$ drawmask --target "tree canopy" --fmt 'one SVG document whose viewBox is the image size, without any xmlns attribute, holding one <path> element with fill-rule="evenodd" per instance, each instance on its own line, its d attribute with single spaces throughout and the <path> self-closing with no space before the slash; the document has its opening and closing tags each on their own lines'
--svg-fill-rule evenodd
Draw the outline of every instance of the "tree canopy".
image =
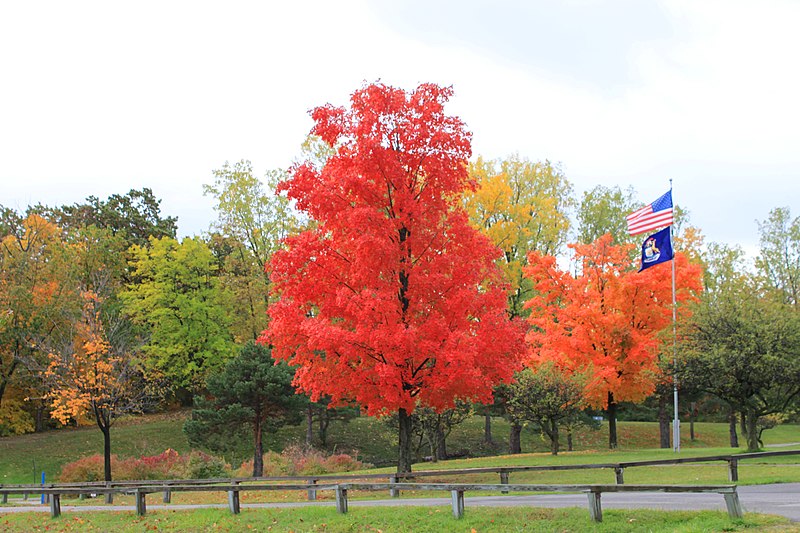
<svg viewBox="0 0 800 533">
<path fill-rule="evenodd" d="M 349 109 L 327 105 L 313 110 L 314 134 L 336 150 L 319 170 L 315 165 L 300 164 L 280 187 L 318 225 L 286 240 L 287 249 L 275 253 L 271 262 L 272 280 L 279 297 L 270 307 L 271 322 L 262 339 L 275 345 L 275 356 L 298 366 L 296 384 L 315 398 L 328 394 L 335 403 L 356 400 L 372 415 L 397 411 L 400 418 L 400 471 L 410 470 L 408 416 L 418 404 L 441 409 L 452 407 L 458 398 L 489 402 L 494 384 L 510 378 L 520 353 L 521 329 L 507 318 L 505 286 L 495 262 L 500 253 L 487 238 L 471 227 L 459 203 L 461 194 L 471 186 L 466 164 L 470 153 L 470 136 L 460 119 L 444 114 L 444 105 L 453 91 L 427 83 L 410 92 L 375 83 L 354 92 Z"/>
</svg>

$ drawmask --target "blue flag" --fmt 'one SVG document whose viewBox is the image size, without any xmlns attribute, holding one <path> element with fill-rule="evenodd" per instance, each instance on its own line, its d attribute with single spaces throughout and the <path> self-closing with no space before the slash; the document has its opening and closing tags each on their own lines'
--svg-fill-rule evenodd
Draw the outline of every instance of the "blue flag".
<svg viewBox="0 0 800 533">
<path fill-rule="evenodd" d="M 671 240 L 671 227 L 667 227 L 646 238 L 642 246 L 641 265 L 639 272 L 651 266 L 661 263 L 669 261 L 673 259 L 673 252 Z"/>
</svg>

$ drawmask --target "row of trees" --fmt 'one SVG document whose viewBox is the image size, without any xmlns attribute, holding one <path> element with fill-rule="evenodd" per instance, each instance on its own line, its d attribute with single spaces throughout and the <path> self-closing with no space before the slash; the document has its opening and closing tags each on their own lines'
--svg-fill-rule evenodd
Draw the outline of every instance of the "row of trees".
<svg viewBox="0 0 800 533">
<path fill-rule="evenodd" d="M 571 431 L 585 407 L 605 409 L 610 423 L 609 444 L 616 447 L 615 414 L 619 401 L 639 401 L 670 386 L 670 376 L 678 372 L 684 395 L 711 393 L 726 401 L 734 414 L 745 414 L 749 447 L 757 446 L 758 418 L 788 411 L 796 404 L 798 379 L 782 380 L 798 371 L 797 287 L 800 275 L 800 220 L 778 208 L 760 225 L 762 252 L 753 269 L 744 264 L 741 250 L 711 244 L 704 250 L 700 233 L 679 210 L 677 257 L 681 366 L 669 368 L 660 352 L 670 350 L 671 284 L 666 266 L 635 273 L 635 245 L 624 231 L 624 216 L 638 207 L 633 190 L 595 187 L 578 200 L 559 166 L 514 156 L 503 160 L 470 162 L 470 136 L 461 122 L 443 112 L 451 90 L 425 84 L 410 93 L 375 83 L 355 92 L 348 108 L 325 106 L 311 112 L 316 124 L 303 150 L 303 161 L 288 171 L 270 171 L 262 184 L 247 161 L 224 165 L 203 190 L 215 200 L 217 216 L 206 235 L 176 240 L 175 218 L 161 216 L 158 201 L 148 189 L 72 206 L 33 206 L 24 214 L 3 208 L 0 274 L 0 430 L 10 432 L 42 427 L 47 413 L 64 422 L 89 413 L 103 432 L 110 458 L 110 426 L 118 415 L 171 401 L 197 405 L 186 433 L 196 442 L 214 446 L 214 438 L 244 427 L 254 438 L 254 473 L 258 475 L 264 431 L 303 412 L 324 431 L 336 408 L 357 405 L 373 416 L 393 416 L 399 432 L 399 470 L 411 469 L 411 440 L 416 433 L 429 444 L 433 457 L 446 455 L 446 433 L 471 404 L 499 403 L 512 422 L 511 449 L 518 452 L 521 426 L 531 422 L 549 436 L 557 454 L 560 428 Z M 577 240 L 568 263 L 561 257 L 571 236 Z M 660 419 L 668 420 L 667 401 L 660 401 Z M 292 384 L 311 398 L 296 397 Z"/>
</svg>

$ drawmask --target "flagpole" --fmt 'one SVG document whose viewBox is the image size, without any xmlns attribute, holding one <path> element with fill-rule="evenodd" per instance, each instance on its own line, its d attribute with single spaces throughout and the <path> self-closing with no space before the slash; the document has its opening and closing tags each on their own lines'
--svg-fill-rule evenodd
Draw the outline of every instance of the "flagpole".
<svg viewBox="0 0 800 533">
<path fill-rule="evenodd" d="M 680 452 L 680 426 L 678 402 L 677 362 L 677 313 L 676 290 L 676 261 L 673 256 L 672 262 L 672 304 L 673 326 L 673 383 L 674 409 L 673 432 L 673 448 L 674 452 Z M 674 222 L 670 227 L 670 237 L 674 248 Z M 672 180 L 670 177 L 670 192 L 672 192 Z"/>
</svg>

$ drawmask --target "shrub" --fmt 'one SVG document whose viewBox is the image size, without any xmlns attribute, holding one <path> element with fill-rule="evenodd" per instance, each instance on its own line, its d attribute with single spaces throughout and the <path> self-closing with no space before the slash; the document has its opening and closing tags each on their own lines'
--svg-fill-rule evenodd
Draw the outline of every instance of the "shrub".
<svg viewBox="0 0 800 533">
<path fill-rule="evenodd" d="M 277 476 L 317 475 L 358 470 L 373 467 L 368 463 L 364 463 L 347 454 L 326 455 L 321 451 L 303 446 L 293 445 L 286 448 L 282 453 L 268 452 L 263 456 L 264 468 L 264 477 Z M 248 477 L 252 475 L 253 467 L 253 460 L 248 460 L 242 464 L 240 468 L 236 470 L 235 475 L 239 477 Z"/>
<path fill-rule="evenodd" d="M 205 479 L 217 477 L 226 477 L 230 475 L 230 466 L 221 459 L 204 453 L 195 451 L 183 456 L 171 448 L 161 454 L 136 458 L 119 459 L 116 455 L 112 455 L 112 477 L 116 480 L 179 479 L 191 478 L 198 479 Z M 59 478 L 60 482 L 102 481 L 104 476 L 103 455 L 92 455 L 64 465 Z"/>
<path fill-rule="evenodd" d="M 64 482 L 83 482 L 102 481 L 104 478 L 104 459 L 102 455 L 97 454 L 79 459 L 78 460 L 64 465 L 58 480 Z M 114 472 L 117 461 L 117 457 L 112 454 L 112 473 Z"/>
</svg>

